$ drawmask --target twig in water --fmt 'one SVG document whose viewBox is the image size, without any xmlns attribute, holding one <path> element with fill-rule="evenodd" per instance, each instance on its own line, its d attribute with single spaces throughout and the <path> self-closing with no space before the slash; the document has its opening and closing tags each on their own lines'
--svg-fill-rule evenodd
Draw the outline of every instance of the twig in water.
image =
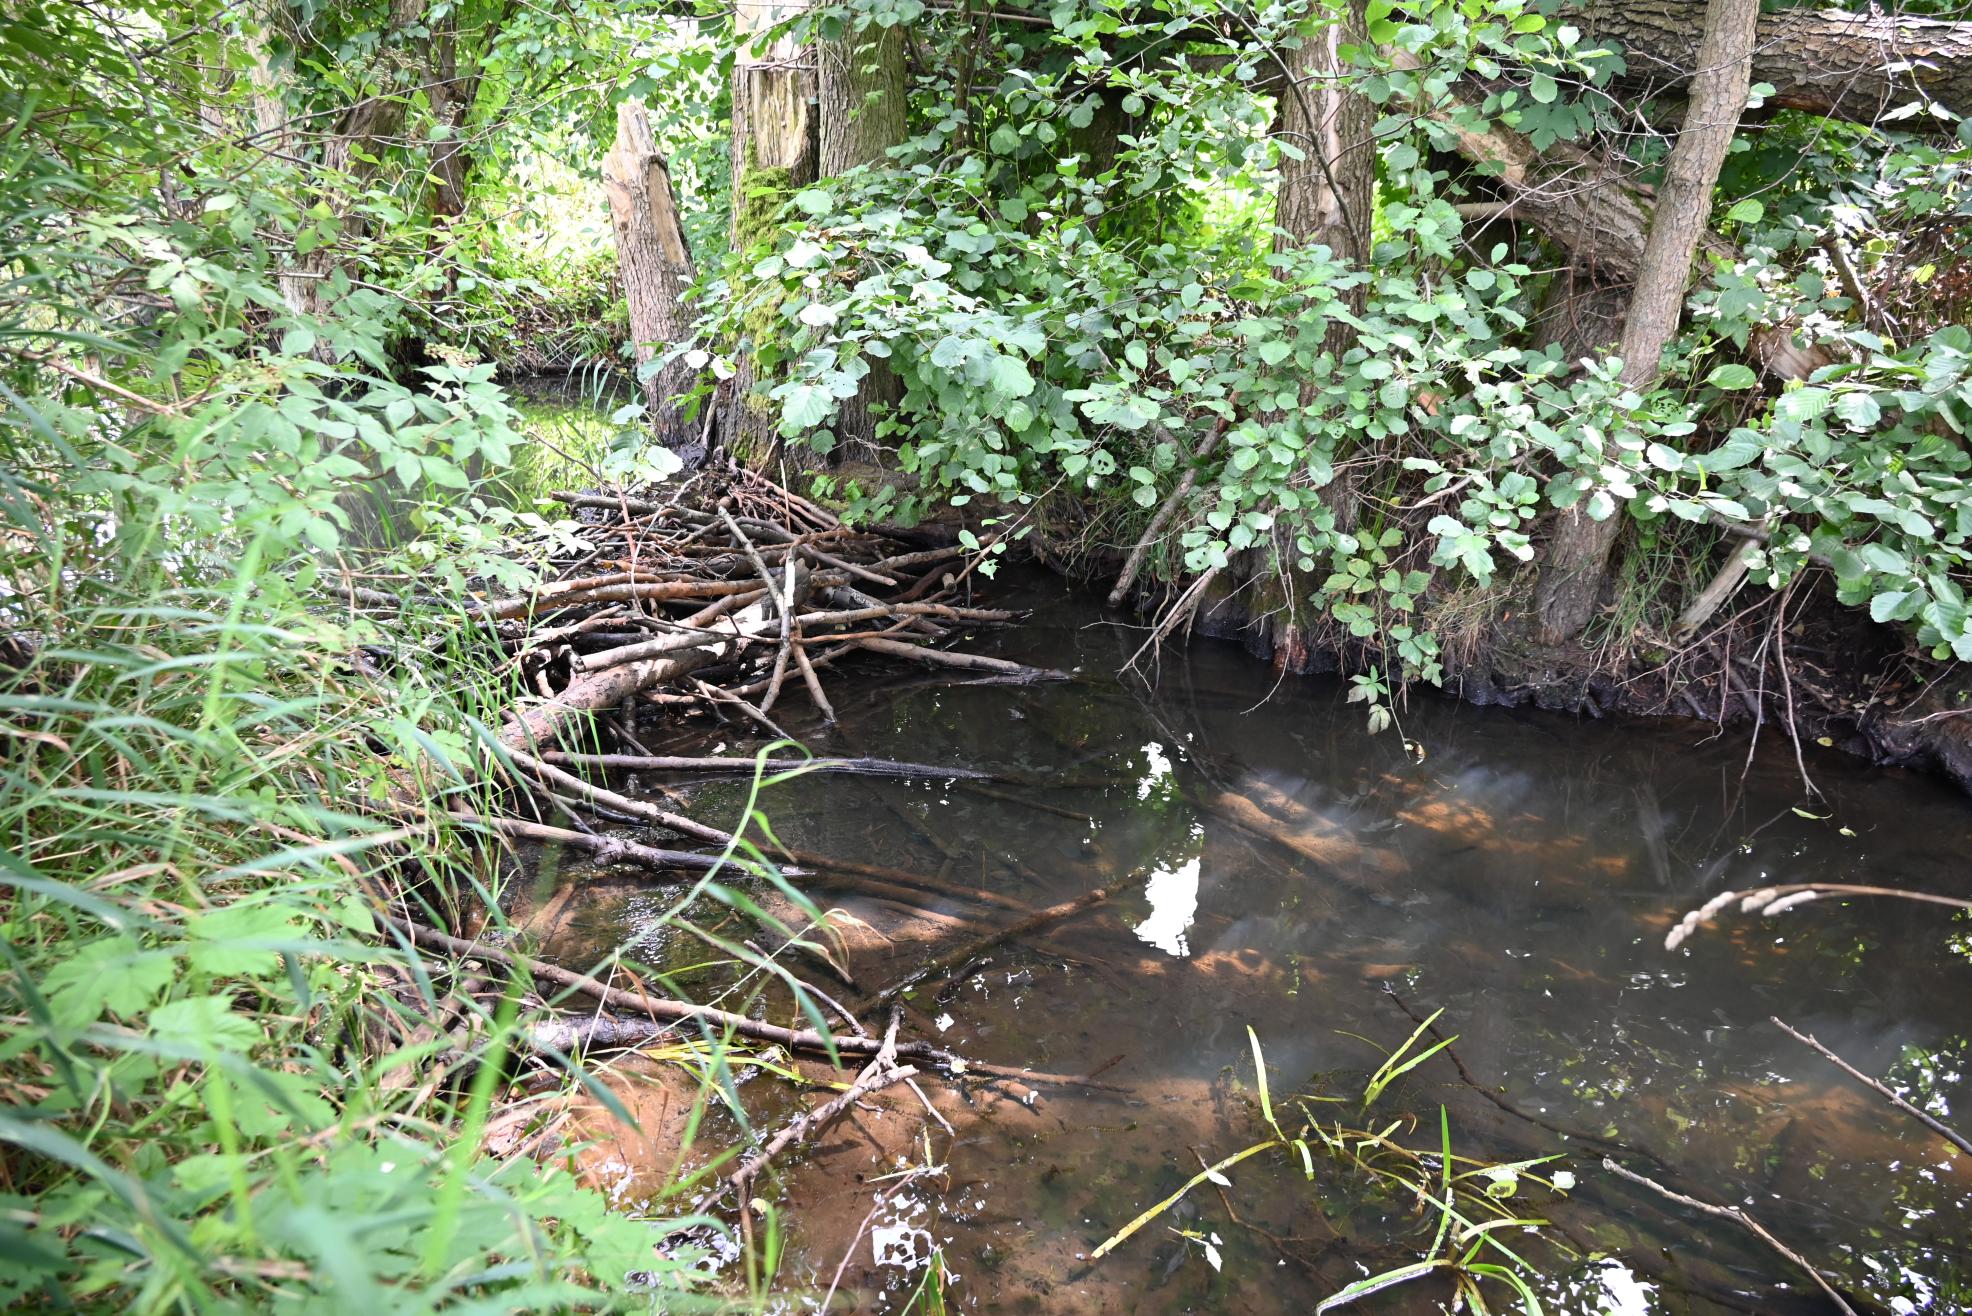
<svg viewBox="0 0 1972 1316">
<path fill-rule="evenodd" d="M 809 1130 L 822 1127 L 864 1097 L 891 1085 L 909 1080 L 917 1073 L 915 1066 L 896 1064 L 897 1033 L 901 1020 L 901 1011 L 893 1011 L 885 1036 L 878 1051 L 849 1088 L 822 1105 L 790 1121 L 763 1146 L 745 1159 L 727 1180 L 737 1190 L 743 1211 L 750 1210 L 747 1199 L 751 1183 L 772 1158 L 805 1136 Z"/>
<path fill-rule="evenodd" d="M 1651 1189 L 1668 1200 L 1712 1216 L 1733 1221 L 1750 1232 L 1787 1260 L 1809 1275 L 1845 1316 L 1857 1316 L 1853 1308 L 1807 1259 L 1784 1244 L 1754 1218 L 1739 1208 L 1718 1206 L 1674 1191 L 1645 1176 L 1625 1168 L 1606 1156 L 1603 1162 L 1604 1168 L 1624 1179 Z"/>
<path fill-rule="evenodd" d="M 1811 1035 L 1801 1033 L 1776 1016 L 1771 1018 L 1772 1023 L 1793 1038 L 1816 1051 L 1851 1077 L 1876 1092 L 1898 1109 L 1909 1115 L 1968 1154 L 1972 1156 L 1972 1140 L 1960 1134 L 1911 1103 L 1879 1080 L 1856 1069 Z"/>
</svg>

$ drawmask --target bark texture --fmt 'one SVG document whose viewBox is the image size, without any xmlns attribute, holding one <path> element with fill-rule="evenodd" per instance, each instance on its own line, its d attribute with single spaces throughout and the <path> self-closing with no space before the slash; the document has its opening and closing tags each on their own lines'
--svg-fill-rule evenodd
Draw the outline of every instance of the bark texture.
<svg viewBox="0 0 1972 1316">
<path fill-rule="evenodd" d="M 1751 80 L 1751 58 L 1758 22 L 1759 0 L 1710 0 L 1698 53 L 1700 72 L 1693 78 L 1686 117 L 1667 162 L 1625 322 L 1622 343 L 1624 384 L 1642 390 L 1659 378 L 1662 351 L 1678 330 L 1694 258 L 1706 237 L 1712 190 L 1737 129 Z M 1610 552 L 1622 523 L 1615 514 L 1596 521 L 1585 515 L 1586 497 L 1558 519 L 1536 594 L 1537 638 L 1552 645 L 1578 636 L 1596 606 Z"/>
<path fill-rule="evenodd" d="M 1753 49 L 1750 79 L 1777 88 L 1768 103 L 1859 122 L 1873 122 L 1894 107 L 1933 99 L 1960 115 L 1972 113 L 1972 24 L 1887 14 L 1873 7 L 1867 13 L 1792 7 L 1760 18 Z M 1710 67 L 1699 49 L 1706 7 L 1701 0 L 1600 0 L 1596 3 L 1564 5 L 1557 18 L 1580 27 L 1592 44 L 1620 43 L 1628 68 L 1621 85 L 1647 91 L 1681 90 L 1693 86 L 1699 72 Z M 1949 131 L 1950 123 L 1924 114 L 1905 121 L 1908 127 Z"/>
<path fill-rule="evenodd" d="M 1278 93 L 1273 135 L 1281 149 L 1275 218 L 1277 250 L 1320 243 L 1344 261 L 1363 267 L 1369 263 L 1375 194 L 1374 104 L 1353 90 L 1343 48 L 1368 45 L 1366 20 L 1360 0 L 1355 0 L 1303 36 L 1300 46 L 1283 54 L 1285 81 Z M 1341 531 L 1354 530 L 1359 500 L 1347 451 L 1334 452 L 1335 479 L 1318 493 Z M 1337 359 L 1354 344 L 1354 329 L 1340 321 L 1332 321 L 1324 338 L 1327 348 Z M 1358 284 L 1343 295 L 1350 308 L 1360 315 L 1366 303 L 1367 287 Z M 1302 644 L 1299 623 L 1291 619 L 1283 630 L 1281 643 L 1293 649 Z M 1310 383 L 1301 394 L 1304 407 L 1312 404 L 1320 386 Z M 1289 579 L 1292 597 L 1306 597 L 1301 580 Z"/>
<path fill-rule="evenodd" d="M 874 26 L 817 44 L 819 173 L 829 178 L 859 167 L 883 165 L 889 149 L 903 143 L 907 133 L 905 52 L 901 28 Z M 870 368 L 855 396 L 842 401 L 835 426 L 843 458 L 873 462 L 877 456 L 875 424 L 879 414 L 901 397 L 901 381 L 883 359 L 866 357 Z"/>
<path fill-rule="evenodd" d="M 817 93 L 815 69 L 804 50 L 787 37 L 763 43 L 759 35 L 805 8 L 804 0 L 766 0 L 737 7 L 734 18 L 736 46 L 731 81 L 731 232 L 733 249 L 742 251 L 765 236 L 774 214 L 789 195 L 817 178 L 818 136 L 813 106 Z M 744 461 L 764 465 L 779 444 L 772 403 L 756 395 L 761 382 L 757 351 L 778 328 L 778 307 L 762 307 L 751 319 L 748 338 L 735 362 L 731 411 L 724 429 L 726 445 Z"/>
<path fill-rule="evenodd" d="M 689 336 L 690 324 L 682 299 L 693 282 L 693 267 L 664 158 L 656 147 L 644 104 L 628 99 L 618 106 L 616 138 L 604 162 L 603 180 L 610 207 L 618 267 L 627 302 L 631 335 L 639 371 Z M 681 361 L 673 361 L 642 380 L 645 399 L 657 431 L 668 447 L 681 451 L 694 447 L 691 428 L 675 399 L 693 386 L 697 373 Z"/>
<path fill-rule="evenodd" d="M 1375 155 L 1372 138 L 1377 113 L 1372 103 L 1350 90 L 1342 47 L 1368 44 L 1362 5 L 1354 3 L 1335 21 L 1324 23 L 1283 56 L 1286 84 L 1279 92 L 1273 134 L 1282 147 L 1291 147 L 1300 158 L 1282 150 L 1275 222 L 1285 235 L 1276 241 L 1297 247 L 1311 242 L 1324 244 L 1343 259 L 1361 263 L 1369 259 L 1371 213 L 1373 208 Z"/>
</svg>

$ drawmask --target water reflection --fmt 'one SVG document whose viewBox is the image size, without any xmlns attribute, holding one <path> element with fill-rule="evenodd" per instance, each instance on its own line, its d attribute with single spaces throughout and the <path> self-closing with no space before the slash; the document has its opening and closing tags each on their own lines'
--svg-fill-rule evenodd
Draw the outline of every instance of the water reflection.
<svg viewBox="0 0 1972 1316">
<path fill-rule="evenodd" d="M 858 1234 L 879 1176 L 899 1165 L 927 1123 L 913 1099 L 846 1122 L 781 1179 L 793 1232 L 784 1280 L 822 1292 L 839 1269 L 860 1310 L 902 1311 L 932 1245 L 957 1278 L 945 1295 L 952 1310 L 1304 1312 L 1351 1280 L 1417 1259 L 1432 1239 L 1429 1218 L 1331 1166 L 1309 1184 L 1298 1159 L 1260 1157 L 1199 1191 L 1091 1270 L 1085 1258 L 1109 1233 L 1259 1132 L 1248 1026 L 1264 1041 L 1275 1101 L 1308 1094 L 1358 1112 L 1365 1078 L 1415 1026 L 1381 989 L 1392 982 L 1421 1013 L 1439 1009 L 1471 1082 L 1440 1056 L 1396 1083 L 1374 1112 L 1417 1148 L 1435 1143 L 1441 1106 L 1465 1155 L 1510 1160 L 1563 1152 L 1579 1187 L 1538 1209 L 1564 1231 L 1564 1246 L 1541 1254 L 1551 1309 L 1616 1315 L 1820 1311 L 1807 1282 L 1749 1236 L 1687 1215 L 1606 1175 L 1579 1135 L 1610 1139 L 1692 1193 L 1741 1205 L 1881 1311 L 1971 1310 L 1972 1163 L 1770 1026 L 1776 1013 L 1937 1113 L 1972 1110 L 1964 1005 L 1972 996 L 1963 922 L 1899 902 L 1824 902 L 1772 919 L 1729 916 L 1673 953 L 1662 938 L 1681 915 L 1718 891 L 1773 881 L 1871 881 L 1965 894 L 1972 807 L 1937 783 L 1811 755 L 1827 805 L 1798 813 L 1792 752 L 1760 757 L 1742 779 L 1745 746 L 1684 725 L 1611 726 L 1420 700 L 1404 716 L 1422 763 L 1391 737 L 1368 738 L 1333 684 L 1283 683 L 1230 646 L 1167 651 L 1161 687 L 1147 696 L 1108 679 L 1135 640 L 1089 623 L 1088 604 L 1043 581 L 1028 583 L 1036 622 L 999 640 L 1006 655 L 1093 674 L 1069 687 L 842 684 L 837 728 L 780 705 L 774 715 L 819 750 L 988 766 L 1034 783 L 987 794 L 922 783 L 805 778 L 774 788 L 762 802 L 783 839 L 1043 907 L 1137 870 L 1145 879 L 1093 911 L 992 952 L 911 1001 L 913 1029 L 976 1058 L 1080 1075 L 1096 1070 L 1125 1092 L 925 1088 L 957 1135 L 930 1129 L 942 1164 Z M 814 895 L 849 912 L 843 954 L 864 984 L 880 985 L 1009 913 L 943 894 L 928 919 L 899 904 L 818 887 Z M 635 936 L 639 905 L 617 897 L 569 918 L 568 960 Z M 1379 1295 L 1364 1311 L 1437 1311 L 1450 1290 L 1422 1284 Z M 700 817 L 738 809 L 743 788 L 728 782 L 698 793 Z"/>
<path fill-rule="evenodd" d="M 1153 873 L 1147 882 L 1144 894 L 1152 909 L 1151 916 L 1136 924 L 1134 930 L 1141 939 L 1174 957 L 1183 958 L 1191 954 L 1186 934 L 1194 921 L 1198 906 L 1200 859 L 1194 857 L 1175 870 L 1163 869 Z"/>
</svg>

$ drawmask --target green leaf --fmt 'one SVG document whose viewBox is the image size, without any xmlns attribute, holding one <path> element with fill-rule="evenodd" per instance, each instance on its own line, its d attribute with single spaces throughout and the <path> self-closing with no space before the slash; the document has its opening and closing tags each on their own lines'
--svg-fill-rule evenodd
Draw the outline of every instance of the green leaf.
<svg viewBox="0 0 1972 1316">
<path fill-rule="evenodd" d="M 284 943 L 294 941 L 297 932 L 292 913 L 276 905 L 237 903 L 189 918 L 187 928 L 194 941 L 189 957 L 192 965 L 214 976 L 269 974 L 279 966 L 278 950 L 253 945 L 265 942 Z"/>
<path fill-rule="evenodd" d="M 1755 387 L 1759 380 L 1754 370 L 1746 365 L 1738 363 L 1728 363 L 1716 367 L 1708 376 L 1706 382 L 1714 387 L 1730 390 L 1740 390 Z"/>
<path fill-rule="evenodd" d="M 1764 217 L 1764 204 L 1757 199 L 1747 198 L 1736 203 L 1727 212 L 1725 217 L 1727 221 L 1750 224 L 1759 222 Z"/>
<path fill-rule="evenodd" d="M 783 401 L 783 425 L 799 431 L 822 425 L 833 412 L 834 400 L 828 388 L 803 384 L 790 387 Z"/>
<path fill-rule="evenodd" d="M 991 386 L 1004 398 L 1013 399 L 1026 397 L 1034 391 L 1034 381 L 1025 364 L 1017 358 L 1003 354 L 996 354 L 990 363 L 989 374 Z"/>
<path fill-rule="evenodd" d="M 149 1021 L 151 1031 L 158 1040 L 196 1046 L 213 1046 L 245 1053 L 264 1036 L 262 1025 L 252 1018 L 233 1009 L 229 997 L 212 995 L 173 1001 L 152 1010 Z"/>
</svg>

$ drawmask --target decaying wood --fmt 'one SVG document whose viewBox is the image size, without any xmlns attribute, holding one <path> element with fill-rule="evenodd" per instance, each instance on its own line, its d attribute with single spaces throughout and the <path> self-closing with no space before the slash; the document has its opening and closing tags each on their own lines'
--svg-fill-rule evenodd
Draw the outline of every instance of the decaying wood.
<svg viewBox="0 0 1972 1316">
<path fill-rule="evenodd" d="M 611 213 L 618 267 L 629 314 L 630 334 L 647 405 L 661 439 L 695 466 L 704 454 L 693 442 L 693 430 L 675 399 L 692 388 L 697 372 L 679 360 L 665 360 L 670 348 L 691 337 L 691 317 L 683 301 L 694 280 L 693 264 L 664 158 L 658 151 L 643 102 L 631 99 L 618 104 L 616 138 L 604 161 L 602 175 Z"/>
<path fill-rule="evenodd" d="M 737 6 L 733 11 L 734 47 L 730 86 L 731 248 L 742 252 L 768 236 L 772 219 L 786 199 L 816 179 L 818 162 L 817 81 L 812 60 L 793 37 L 784 34 L 767 41 L 766 36 L 806 8 L 805 0 L 760 0 Z M 747 342 L 736 355 L 730 418 L 721 425 L 728 449 L 762 463 L 779 441 L 772 405 L 755 395 L 760 384 L 759 343 Z M 770 333 L 779 320 L 776 305 L 759 307 L 757 319 Z"/>
</svg>

